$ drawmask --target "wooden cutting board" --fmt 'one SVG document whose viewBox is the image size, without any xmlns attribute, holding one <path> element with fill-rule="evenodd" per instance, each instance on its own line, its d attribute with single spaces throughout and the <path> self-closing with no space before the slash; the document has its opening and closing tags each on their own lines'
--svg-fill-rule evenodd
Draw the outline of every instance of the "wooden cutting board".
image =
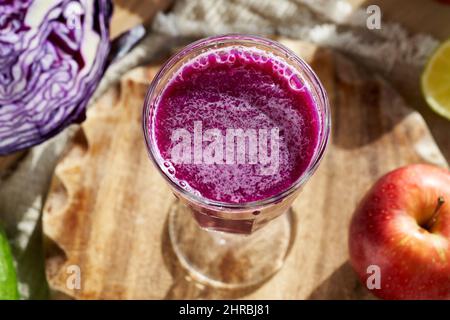
<svg viewBox="0 0 450 320">
<path fill-rule="evenodd" d="M 75 298 L 150 299 L 173 298 L 326 299 L 349 299 L 372 298 L 359 283 L 348 262 L 347 239 L 349 220 L 358 201 L 373 182 L 387 171 L 408 163 L 429 162 L 446 165 L 421 116 L 407 107 L 401 97 L 381 79 L 354 64 L 336 52 L 299 42 L 285 40 L 284 43 L 310 62 L 327 89 L 331 101 L 333 126 L 331 144 L 321 165 L 293 206 L 295 238 L 291 250 L 283 268 L 271 279 L 257 288 L 233 291 L 216 290 L 191 282 L 178 263 L 168 241 L 167 214 L 175 198 L 148 158 L 143 139 L 141 124 L 142 103 L 147 86 L 158 69 L 158 65 L 133 70 L 123 77 L 120 85 L 110 90 L 88 113 L 88 119 L 82 126 L 72 144 L 57 166 L 43 216 L 43 227 L 46 238 L 46 272 L 51 288 Z M 72 275 L 74 264 L 81 270 L 81 289 L 71 289 L 67 282 Z"/>
</svg>

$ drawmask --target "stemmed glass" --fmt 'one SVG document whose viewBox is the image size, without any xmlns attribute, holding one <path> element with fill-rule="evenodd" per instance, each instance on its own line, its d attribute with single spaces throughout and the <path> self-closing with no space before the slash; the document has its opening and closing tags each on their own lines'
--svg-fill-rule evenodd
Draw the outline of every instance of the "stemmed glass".
<svg viewBox="0 0 450 320">
<path fill-rule="evenodd" d="M 181 264 L 195 280 L 215 287 L 234 288 L 256 285 L 267 279 L 282 267 L 292 239 L 291 215 L 287 214 L 293 202 L 305 184 L 317 168 L 326 148 L 330 131 L 330 117 L 328 100 L 325 90 L 316 75 L 308 64 L 287 48 L 276 42 L 256 36 L 236 34 L 207 38 L 190 44 L 168 60 L 157 74 L 149 87 L 145 100 L 143 114 L 143 126 L 146 145 L 151 160 L 170 186 L 177 199 L 169 211 L 168 225 L 171 244 Z M 290 66 L 310 91 L 319 115 L 320 121 L 318 143 L 307 170 L 286 190 L 269 198 L 258 201 L 240 204 L 219 202 L 204 197 L 181 186 L 168 171 L 164 160 L 158 151 L 154 134 L 155 110 L 162 93 L 174 74 L 188 62 L 209 50 L 224 49 L 237 46 L 241 48 L 257 48 L 276 56 Z"/>
</svg>

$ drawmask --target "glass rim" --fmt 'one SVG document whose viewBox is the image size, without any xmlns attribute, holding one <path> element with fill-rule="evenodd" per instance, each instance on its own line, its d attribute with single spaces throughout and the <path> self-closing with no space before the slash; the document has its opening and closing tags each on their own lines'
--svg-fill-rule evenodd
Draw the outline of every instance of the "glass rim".
<svg viewBox="0 0 450 320">
<path fill-rule="evenodd" d="M 160 173 L 169 184 L 173 188 L 182 195 L 199 205 L 221 209 L 245 210 L 263 207 L 278 203 L 296 191 L 307 182 L 317 168 L 324 155 L 329 139 L 331 128 L 331 116 L 329 102 L 327 94 L 317 75 L 307 63 L 290 49 L 275 41 L 260 36 L 248 34 L 227 34 L 225 35 L 212 36 L 198 40 L 186 46 L 181 50 L 173 55 L 167 60 L 156 74 L 150 84 L 144 100 L 142 124 L 146 148 L 150 158 Z M 161 157 L 157 148 L 155 139 L 151 139 L 149 131 L 153 134 L 153 130 L 148 130 L 149 119 L 151 108 L 150 101 L 154 94 L 156 87 L 159 83 L 164 75 L 180 60 L 189 53 L 215 42 L 229 42 L 239 46 L 239 42 L 246 43 L 251 43 L 268 46 L 285 55 L 289 60 L 288 65 L 296 70 L 306 73 L 312 80 L 307 83 L 317 89 L 318 98 L 320 99 L 321 107 L 324 116 L 319 116 L 321 122 L 320 126 L 319 139 L 313 156 L 307 168 L 297 180 L 286 189 L 270 197 L 255 201 L 240 203 L 232 203 L 213 200 L 193 193 L 182 187 L 164 172 L 163 167 L 164 159 Z"/>
</svg>

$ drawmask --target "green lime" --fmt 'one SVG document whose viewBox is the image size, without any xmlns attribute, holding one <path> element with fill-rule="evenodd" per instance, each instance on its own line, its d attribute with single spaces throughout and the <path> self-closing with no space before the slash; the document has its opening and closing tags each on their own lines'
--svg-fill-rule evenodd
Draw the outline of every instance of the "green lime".
<svg viewBox="0 0 450 320">
<path fill-rule="evenodd" d="M 4 231 L 0 225 L 0 300 L 16 300 L 20 298 L 18 290 L 16 272 L 14 267 L 12 255 L 6 235 Z"/>
</svg>

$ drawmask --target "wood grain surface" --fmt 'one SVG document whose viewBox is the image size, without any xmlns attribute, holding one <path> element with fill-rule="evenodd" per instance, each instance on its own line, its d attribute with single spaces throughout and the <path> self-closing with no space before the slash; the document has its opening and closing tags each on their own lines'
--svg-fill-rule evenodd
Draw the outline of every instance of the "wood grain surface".
<svg viewBox="0 0 450 320">
<path fill-rule="evenodd" d="M 295 236 L 292 248 L 282 270 L 267 282 L 247 290 L 228 291 L 206 287 L 192 281 L 179 265 L 168 242 L 167 227 L 167 214 L 175 198 L 148 158 L 142 135 L 141 118 L 143 98 L 148 85 L 159 65 L 133 70 L 126 75 L 119 86 L 110 90 L 96 106 L 89 110 L 88 119 L 82 126 L 73 143 L 57 167 L 43 215 L 43 227 L 46 238 L 46 271 L 51 288 L 77 298 L 124 298 L 128 299 L 193 298 L 307 299 L 349 299 L 372 298 L 359 283 L 348 263 L 347 238 L 349 220 L 358 201 L 371 184 L 381 175 L 401 165 L 418 162 L 432 162 L 445 166 L 445 161 L 433 141 L 422 117 L 407 107 L 401 97 L 381 79 L 335 52 L 299 42 L 283 40 L 283 42 L 310 62 L 327 89 L 331 101 L 333 126 L 331 144 L 320 167 L 293 206 Z M 81 272 L 81 289 L 70 290 L 67 285 L 71 265 L 79 265 Z"/>
<path fill-rule="evenodd" d="M 14 170 L 14 166 L 26 153 L 26 151 L 21 151 L 5 156 L 0 156 L 0 178 L 7 175 Z"/>
<path fill-rule="evenodd" d="M 168 8 L 173 2 L 173 0 L 113 0 L 114 8 L 111 24 L 110 35 L 113 38 L 141 23 L 149 24 L 158 11 L 163 11 Z"/>
<path fill-rule="evenodd" d="M 370 5 L 379 5 L 382 12 L 383 21 L 391 21 L 399 23 L 412 32 L 417 33 L 426 33 L 431 35 L 440 40 L 447 40 L 450 36 L 450 3 L 444 4 L 445 0 L 394 0 L 346 0 L 356 7 L 365 8 Z"/>
</svg>

